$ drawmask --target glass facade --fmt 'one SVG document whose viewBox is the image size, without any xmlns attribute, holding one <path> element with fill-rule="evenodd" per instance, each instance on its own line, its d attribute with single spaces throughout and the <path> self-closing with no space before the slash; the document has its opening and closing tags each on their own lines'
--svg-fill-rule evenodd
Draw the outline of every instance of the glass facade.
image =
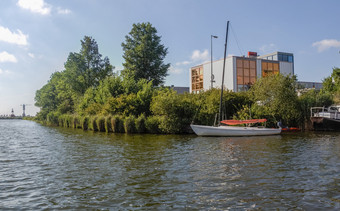
<svg viewBox="0 0 340 211">
<path fill-rule="evenodd" d="M 191 77 L 192 92 L 194 93 L 198 93 L 203 90 L 203 66 L 199 66 L 191 69 L 192 75 L 191 73 L 192 79 Z"/>
<path fill-rule="evenodd" d="M 278 74 L 280 72 L 279 63 L 280 62 L 270 61 L 266 61 L 262 60 L 261 67 L 262 65 L 262 77 L 265 77 L 271 74 Z"/>
<path fill-rule="evenodd" d="M 239 91 L 243 91 L 247 90 L 255 83 L 256 79 L 256 60 L 253 60 L 245 58 L 237 58 L 236 61 L 237 81 L 237 90 Z"/>
<path fill-rule="evenodd" d="M 278 56 L 278 61 L 293 62 L 293 55 L 289 54 L 279 53 Z"/>
<path fill-rule="evenodd" d="M 263 59 L 267 60 L 280 61 L 289 62 L 293 63 L 294 62 L 293 55 L 294 54 L 286 53 L 278 52 L 277 54 L 273 54 L 266 56 L 260 57 Z"/>
</svg>

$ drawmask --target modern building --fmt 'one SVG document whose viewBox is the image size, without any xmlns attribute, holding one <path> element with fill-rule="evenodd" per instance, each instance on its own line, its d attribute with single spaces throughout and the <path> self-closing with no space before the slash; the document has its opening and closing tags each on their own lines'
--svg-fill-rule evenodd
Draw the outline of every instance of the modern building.
<svg viewBox="0 0 340 211">
<path fill-rule="evenodd" d="M 321 82 L 312 82 L 298 81 L 297 83 L 298 85 L 298 89 L 314 89 L 318 90 L 322 89 L 323 85 Z"/>
<path fill-rule="evenodd" d="M 235 92 L 242 91 L 249 89 L 251 85 L 255 83 L 257 79 L 261 78 L 273 73 L 280 73 L 285 75 L 294 74 L 294 57 L 292 53 L 276 52 L 262 56 L 258 56 L 256 52 L 248 52 L 248 56 L 230 56 L 226 58 L 225 68 L 224 87 Z M 211 79 L 214 79 L 213 88 L 220 88 L 222 83 L 222 76 L 224 59 L 221 60 L 213 61 L 212 66 L 210 62 L 195 66 L 190 69 L 190 93 L 197 93 L 211 88 Z M 211 65 L 212 67 L 213 72 L 211 72 Z"/>
<path fill-rule="evenodd" d="M 179 94 L 189 93 L 189 87 L 179 87 L 172 85 L 171 84 L 170 89 L 171 89 L 175 91 Z"/>
</svg>

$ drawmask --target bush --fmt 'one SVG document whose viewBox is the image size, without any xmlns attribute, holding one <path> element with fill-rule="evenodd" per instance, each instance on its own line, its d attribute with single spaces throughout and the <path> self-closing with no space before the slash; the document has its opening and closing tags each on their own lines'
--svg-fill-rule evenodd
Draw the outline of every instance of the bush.
<svg viewBox="0 0 340 211">
<path fill-rule="evenodd" d="M 71 126 L 71 116 L 67 114 L 64 114 L 62 118 L 63 120 L 63 126 L 68 128 L 69 127 Z"/>
<path fill-rule="evenodd" d="M 147 130 L 146 129 L 145 123 L 146 119 L 144 114 L 142 114 L 135 120 L 136 132 L 139 133 L 143 133 Z"/>
<path fill-rule="evenodd" d="M 88 130 L 89 128 L 89 130 L 98 131 L 97 122 L 96 124 L 97 116 L 91 116 L 90 118 Z"/>
<path fill-rule="evenodd" d="M 107 116 L 105 119 L 105 130 L 107 133 L 112 132 L 113 132 L 112 127 L 112 121 L 111 123 L 112 116 Z"/>
<path fill-rule="evenodd" d="M 112 117 L 111 120 L 112 131 L 115 133 L 124 133 L 125 131 L 124 126 L 124 122 L 122 118 L 121 117 L 121 116 L 116 115 Z"/>
<path fill-rule="evenodd" d="M 161 132 L 159 127 L 160 123 L 160 117 L 158 116 L 150 116 L 146 119 L 145 124 L 145 125 L 147 132 L 154 134 L 156 134 Z"/>
<path fill-rule="evenodd" d="M 135 118 L 136 120 L 135 116 L 129 115 L 131 116 L 128 116 L 125 120 L 124 125 L 126 134 L 127 133 L 136 133 Z"/>
<path fill-rule="evenodd" d="M 101 116 L 96 119 L 97 127 L 98 131 L 103 132 L 105 132 L 105 117 L 103 116 Z"/>
<path fill-rule="evenodd" d="M 77 128 L 81 128 L 80 120 L 79 116 L 75 115 L 73 115 L 72 118 L 72 127 L 76 129 Z"/>
<path fill-rule="evenodd" d="M 62 127 L 66 127 L 64 125 L 64 115 L 62 115 L 58 117 L 58 125 Z"/>
<path fill-rule="evenodd" d="M 59 125 L 59 121 L 58 121 L 60 114 L 57 112 L 49 112 L 47 115 L 47 124 L 50 125 L 57 126 Z"/>
<path fill-rule="evenodd" d="M 80 122 L 82 130 L 83 129 L 84 130 L 88 130 L 89 126 L 89 122 L 90 118 L 87 116 L 83 116 L 85 117 L 82 117 Z"/>
</svg>

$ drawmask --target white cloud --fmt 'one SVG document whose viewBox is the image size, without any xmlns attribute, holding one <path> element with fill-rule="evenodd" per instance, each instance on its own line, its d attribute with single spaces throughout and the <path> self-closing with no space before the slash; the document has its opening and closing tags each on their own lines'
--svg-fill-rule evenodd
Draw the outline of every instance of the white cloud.
<svg viewBox="0 0 340 211">
<path fill-rule="evenodd" d="M 209 52 L 206 48 L 202 53 L 200 50 L 195 50 L 193 51 L 189 61 L 184 61 L 175 63 L 176 66 L 182 66 L 189 65 L 193 63 L 201 62 L 203 63 L 209 61 Z"/>
<path fill-rule="evenodd" d="M 333 39 L 326 39 L 316 42 L 313 43 L 312 46 L 317 48 L 318 52 L 321 52 L 333 47 L 340 47 L 340 41 Z"/>
<path fill-rule="evenodd" d="M 0 75 L 7 75 L 11 73 L 10 71 L 6 70 L 4 70 L 0 69 Z"/>
<path fill-rule="evenodd" d="M 175 63 L 175 66 L 170 66 L 169 71 L 171 73 L 176 74 L 180 74 L 186 71 L 183 70 L 188 68 L 182 66 L 192 65 L 195 63 L 203 63 L 209 61 L 209 52 L 206 48 L 202 53 L 200 50 L 194 50 L 191 55 L 190 58 L 190 60 L 186 61 L 179 62 Z"/>
<path fill-rule="evenodd" d="M 32 53 L 28 53 L 28 56 L 32 58 L 35 58 L 35 55 Z"/>
<path fill-rule="evenodd" d="M 14 55 L 7 53 L 9 52 L 4 51 L 2 52 L 0 52 L 0 63 L 7 62 L 11 62 L 16 63 L 17 61 L 16 57 Z"/>
<path fill-rule="evenodd" d="M 270 44 L 264 45 L 259 48 L 260 52 L 264 53 L 264 54 L 273 52 L 278 51 L 278 49 L 276 45 L 272 43 Z"/>
<path fill-rule="evenodd" d="M 51 13 L 51 6 L 45 3 L 44 0 L 19 0 L 17 3 L 18 6 L 24 9 L 30 10 L 30 11 L 34 13 L 38 13 L 42 15 L 47 15 Z"/>
<path fill-rule="evenodd" d="M 0 41 L 2 41 L 14 44 L 21 45 L 28 45 L 27 39 L 28 37 L 28 35 L 23 34 L 21 30 L 17 30 L 17 32 L 12 32 L 7 28 L 0 26 Z"/>
<path fill-rule="evenodd" d="M 209 53 L 207 49 L 202 52 L 199 51 L 201 50 L 194 50 L 192 54 L 191 59 L 194 61 L 205 61 L 209 60 Z"/>
<path fill-rule="evenodd" d="M 184 61 L 182 62 L 177 62 L 176 65 L 179 66 L 183 65 L 187 65 L 193 62 L 188 61 Z"/>
<path fill-rule="evenodd" d="M 57 9 L 58 14 L 70 14 L 71 12 L 71 10 L 67 9 L 63 9 L 59 7 Z"/>
<path fill-rule="evenodd" d="M 170 66 L 169 71 L 171 73 L 177 74 L 181 74 L 183 71 L 183 69 L 174 67 L 172 66 Z"/>
</svg>

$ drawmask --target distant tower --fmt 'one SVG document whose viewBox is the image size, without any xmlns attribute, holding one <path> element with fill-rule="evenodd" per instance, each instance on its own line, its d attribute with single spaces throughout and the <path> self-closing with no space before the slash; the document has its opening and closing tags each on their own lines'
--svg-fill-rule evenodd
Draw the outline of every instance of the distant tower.
<svg viewBox="0 0 340 211">
<path fill-rule="evenodd" d="M 25 117 L 25 104 L 23 104 L 23 112 L 22 117 Z"/>
<path fill-rule="evenodd" d="M 22 117 L 25 117 L 25 108 L 26 106 L 30 106 L 30 104 L 21 104 L 23 105 L 19 105 L 23 107 L 23 112 Z"/>
<path fill-rule="evenodd" d="M 11 117 L 15 117 L 13 108 L 12 107 L 11 116 Z"/>
</svg>

